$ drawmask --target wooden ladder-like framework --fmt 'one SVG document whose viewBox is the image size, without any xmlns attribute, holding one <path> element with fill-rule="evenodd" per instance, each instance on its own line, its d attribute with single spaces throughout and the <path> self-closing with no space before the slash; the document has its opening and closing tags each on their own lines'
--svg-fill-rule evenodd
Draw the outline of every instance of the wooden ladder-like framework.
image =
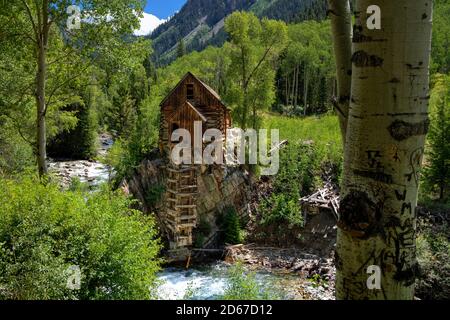
<svg viewBox="0 0 450 320">
<path fill-rule="evenodd" d="M 198 192 L 197 179 L 197 171 L 195 165 L 176 165 L 170 161 L 166 168 L 167 172 L 166 218 L 166 225 L 169 232 L 170 249 L 173 250 L 192 246 L 192 231 L 197 225 L 197 214 L 196 197 Z"/>
</svg>

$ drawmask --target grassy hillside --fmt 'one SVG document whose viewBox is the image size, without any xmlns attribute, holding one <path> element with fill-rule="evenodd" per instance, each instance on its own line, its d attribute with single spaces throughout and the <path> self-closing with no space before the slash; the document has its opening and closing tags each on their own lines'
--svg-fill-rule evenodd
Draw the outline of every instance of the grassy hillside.
<svg viewBox="0 0 450 320">
<path fill-rule="evenodd" d="M 290 143 L 295 143 L 301 141 L 314 141 L 317 145 L 329 146 L 330 149 L 337 152 L 342 152 L 342 142 L 339 125 L 337 117 L 333 115 L 320 116 L 315 116 L 303 118 L 288 117 L 272 114 L 266 114 L 263 118 L 263 128 L 280 130 L 280 140 L 288 139 Z"/>
</svg>

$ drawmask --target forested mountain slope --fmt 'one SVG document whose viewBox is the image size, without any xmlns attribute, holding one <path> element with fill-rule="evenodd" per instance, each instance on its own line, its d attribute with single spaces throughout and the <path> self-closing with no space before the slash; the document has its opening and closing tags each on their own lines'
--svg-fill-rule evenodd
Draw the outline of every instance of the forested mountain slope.
<svg viewBox="0 0 450 320">
<path fill-rule="evenodd" d="M 183 41 L 187 52 L 196 50 L 199 51 L 211 44 L 216 45 L 220 45 L 224 43 L 227 37 L 223 28 L 225 18 L 234 11 L 253 11 L 258 17 L 265 17 L 282 20 L 288 22 L 298 22 L 310 19 L 324 19 L 326 12 L 326 0 L 188 0 L 181 10 L 171 19 L 157 28 L 150 36 L 155 54 L 155 59 L 158 63 L 163 65 L 169 63 L 177 57 L 177 48 L 180 41 Z"/>
</svg>

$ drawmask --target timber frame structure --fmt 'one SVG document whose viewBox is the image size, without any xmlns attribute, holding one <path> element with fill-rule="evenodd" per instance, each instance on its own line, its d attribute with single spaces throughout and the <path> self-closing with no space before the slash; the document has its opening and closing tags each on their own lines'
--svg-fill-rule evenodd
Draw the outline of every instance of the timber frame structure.
<svg viewBox="0 0 450 320">
<path fill-rule="evenodd" d="M 205 170 L 204 165 L 177 165 L 172 162 L 170 155 L 175 144 L 171 142 L 172 133 L 178 129 L 187 129 L 194 138 L 194 121 L 202 121 L 202 137 L 207 129 L 219 129 L 226 140 L 226 130 L 231 127 L 231 118 L 230 113 L 216 92 L 189 71 L 161 103 L 160 133 L 159 148 L 166 161 L 166 177 L 167 177 L 163 219 L 164 228 L 168 237 L 171 250 L 178 250 L 191 247 L 193 243 L 192 232 L 197 225 L 197 212 L 196 197 L 198 193 L 197 179 Z"/>
</svg>

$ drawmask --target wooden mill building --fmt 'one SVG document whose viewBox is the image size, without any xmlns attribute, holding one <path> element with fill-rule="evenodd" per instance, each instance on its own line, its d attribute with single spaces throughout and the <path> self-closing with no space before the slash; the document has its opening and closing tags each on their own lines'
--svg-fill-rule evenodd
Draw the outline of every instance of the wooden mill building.
<svg viewBox="0 0 450 320">
<path fill-rule="evenodd" d="M 166 162 L 167 177 L 165 201 L 164 225 L 168 234 L 170 243 L 170 249 L 189 248 L 192 244 L 192 231 L 197 225 L 197 213 L 196 196 L 198 192 L 197 181 L 198 176 L 202 171 L 199 165 L 177 165 L 171 161 L 171 151 L 174 145 L 171 141 L 172 133 L 178 129 L 187 129 L 191 135 L 192 145 L 194 141 L 194 121 L 202 121 L 202 137 L 207 129 L 219 129 L 226 138 L 226 130 L 231 127 L 231 120 L 230 113 L 216 92 L 201 80 L 189 72 L 182 79 L 161 103 L 160 136 L 159 144 L 161 153 L 165 156 Z"/>
</svg>

